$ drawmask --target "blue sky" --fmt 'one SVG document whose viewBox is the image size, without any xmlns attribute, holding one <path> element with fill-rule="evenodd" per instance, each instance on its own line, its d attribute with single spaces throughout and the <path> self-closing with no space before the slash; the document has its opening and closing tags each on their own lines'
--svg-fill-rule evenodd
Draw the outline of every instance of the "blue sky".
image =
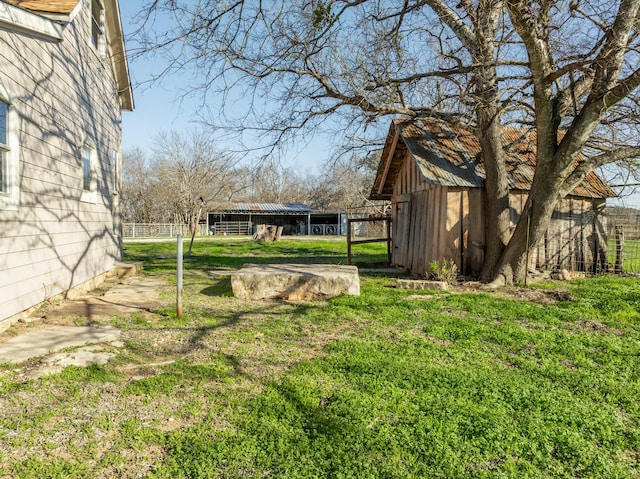
<svg viewBox="0 0 640 479">
<path fill-rule="evenodd" d="M 192 99 L 179 100 L 181 88 L 185 86 L 185 79 L 173 77 L 168 78 L 159 83 L 139 85 L 149 78 L 150 73 L 161 66 L 157 63 L 153 64 L 148 61 L 130 60 L 129 65 L 134 91 L 135 111 L 123 113 L 123 151 L 138 147 L 148 152 L 152 151 L 155 138 L 164 131 L 198 127 L 198 123 L 194 120 L 197 116 L 197 101 Z M 321 172 L 323 166 L 330 156 L 330 143 L 326 138 L 318 137 L 310 142 L 288 149 L 282 160 L 283 167 L 302 167 L 304 171 L 316 174 Z M 139 1 L 128 0 L 120 2 L 121 15 L 125 37 L 131 34 L 135 27 L 132 23 L 132 19 L 138 12 L 140 5 Z M 236 144 L 222 144 L 223 149 L 235 150 Z M 248 163 L 256 159 L 247 154 L 246 159 Z M 209 107 L 216 108 L 215 100 L 211 101 Z M 157 23 L 157 28 L 162 28 L 162 24 Z"/>
<path fill-rule="evenodd" d="M 123 150 L 127 150 L 136 147 L 151 152 L 155 138 L 163 131 L 184 129 L 199 126 L 194 120 L 197 116 L 197 101 L 188 99 L 180 101 L 178 97 L 185 82 L 184 78 L 171 77 L 158 84 L 137 86 L 149 78 L 150 70 L 156 69 L 160 65 L 139 61 L 130 61 L 129 65 L 134 91 L 135 111 L 123 113 Z M 286 167 L 295 167 L 299 172 L 317 174 L 322 172 L 324 164 L 330 157 L 331 138 L 319 136 L 310 142 L 289 148 L 282 160 L 282 165 Z M 133 0 L 120 1 L 122 21 L 125 36 L 130 35 L 133 30 L 132 19 L 140 7 L 140 2 Z M 640 208 L 640 194 L 635 194 L 631 197 L 618 200 L 610 199 L 608 204 L 620 204 Z M 221 145 L 223 149 L 234 150 L 235 144 L 230 143 Z M 245 159 L 248 164 L 257 159 L 248 155 Z M 210 99 L 210 107 L 216 108 L 215 101 Z M 162 28 L 162 23 L 157 23 L 157 28 Z"/>
</svg>

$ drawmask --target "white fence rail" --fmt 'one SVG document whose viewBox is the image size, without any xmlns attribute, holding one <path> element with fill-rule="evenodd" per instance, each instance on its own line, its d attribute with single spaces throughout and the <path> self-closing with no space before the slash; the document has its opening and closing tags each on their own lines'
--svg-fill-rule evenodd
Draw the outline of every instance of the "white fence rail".
<svg viewBox="0 0 640 479">
<path fill-rule="evenodd" d="M 173 237 L 179 234 L 190 235 L 188 226 L 183 224 L 156 224 L 134 223 L 123 223 L 123 237 L 128 238 L 144 238 Z M 206 234 L 206 225 L 199 225 L 200 227 L 198 232 L 201 236 Z"/>
</svg>

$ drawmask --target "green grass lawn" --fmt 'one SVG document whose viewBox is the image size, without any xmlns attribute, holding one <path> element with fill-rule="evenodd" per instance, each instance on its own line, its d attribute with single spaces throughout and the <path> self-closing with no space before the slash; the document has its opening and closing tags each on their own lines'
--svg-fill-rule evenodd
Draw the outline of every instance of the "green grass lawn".
<svg viewBox="0 0 640 479">
<path fill-rule="evenodd" d="M 393 277 L 361 275 L 362 296 L 303 303 L 239 301 L 232 296 L 228 274 L 245 263 L 286 262 L 346 263 L 346 244 L 338 242 L 222 242 L 218 240 L 196 242 L 193 257 L 185 262 L 185 317 L 176 320 L 170 301 L 175 294 L 174 243 L 125 244 L 127 259 L 145 261 L 145 274 L 167 278 L 167 288 L 161 292 L 168 305 L 152 313 L 112 318 L 109 322 L 123 330 L 123 344 L 110 364 L 83 369 L 69 367 L 61 374 L 28 381 L 15 366 L 0 367 L 0 477 L 305 478 L 577 478 L 640 478 L 640 283 L 638 279 L 606 276 L 566 283 L 546 283 L 535 289 L 507 289 L 496 294 L 484 292 L 443 293 L 395 290 Z M 376 261 L 385 258 L 384 245 L 362 245 L 357 261 Z M 554 289 L 569 293 L 570 301 L 553 301 Z"/>
</svg>

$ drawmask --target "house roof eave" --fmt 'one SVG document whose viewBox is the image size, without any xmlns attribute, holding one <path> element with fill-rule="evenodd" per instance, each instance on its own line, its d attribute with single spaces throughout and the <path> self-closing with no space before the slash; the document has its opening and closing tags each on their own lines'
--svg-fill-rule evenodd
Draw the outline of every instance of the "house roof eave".
<svg viewBox="0 0 640 479">
<path fill-rule="evenodd" d="M 118 0 L 105 0 L 105 22 L 107 26 L 108 34 L 109 48 L 117 84 L 119 97 L 122 110 L 130 111 L 134 111 L 134 102 L 129 70 L 119 7 Z"/>
<path fill-rule="evenodd" d="M 0 28 L 6 30 L 27 34 L 48 41 L 54 41 L 61 42 L 63 38 L 63 32 L 64 26 L 60 23 L 46 16 L 6 2 L 0 2 Z"/>
</svg>

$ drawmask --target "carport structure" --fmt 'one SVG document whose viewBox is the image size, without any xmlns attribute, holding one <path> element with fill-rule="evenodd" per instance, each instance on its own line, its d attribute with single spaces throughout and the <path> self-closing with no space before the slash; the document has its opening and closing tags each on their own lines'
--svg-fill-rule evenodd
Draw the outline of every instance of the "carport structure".
<svg viewBox="0 0 640 479">
<path fill-rule="evenodd" d="M 210 234 L 251 234 L 255 227 L 262 224 L 282 226 L 284 235 L 307 234 L 310 230 L 312 209 L 303 204 L 261 203 L 234 203 L 223 208 L 207 213 L 207 229 Z"/>
</svg>

